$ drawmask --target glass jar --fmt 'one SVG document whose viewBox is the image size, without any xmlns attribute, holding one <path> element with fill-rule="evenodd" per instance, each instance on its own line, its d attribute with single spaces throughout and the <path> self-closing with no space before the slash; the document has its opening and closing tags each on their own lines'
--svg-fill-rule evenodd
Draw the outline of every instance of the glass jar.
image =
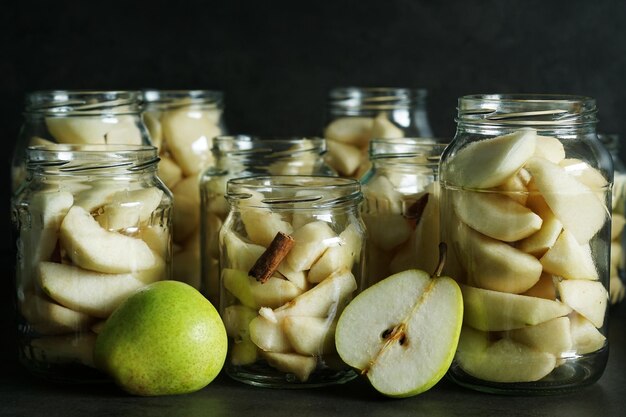
<svg viewBox="0 0 626 417">
<path fill-rule="evenodd" d="M 223 95 L 221 91 L 205 90 L 143 90 L 144 105 L 143 118 L 149 131 L 154 145 L 158 147 L 160 159 L 158 171 L 159 176 L 173 193 L 175 203 L 173 213 L 173 275 L 175 279 L 183 281 L 199 289 L 200 285 L 200 211 L 199 176 L 203 170 L 213 164 L 212 145 L 214 136 L 222 135 L 225 131 L 223 120 Z"/>
<path fill-rule="evenodd" d="M 431 272 L 435 271 L 439 258 L 438 245 L 440 241 L 439 222 L 439 196 L 438 169 L 440 156 L 446 145 L 427 138 L 400 138 L 398 139 L 373 139 L 370 143 L 370 155 L 371 167 L 361 179 L 364 202 L 362 206 L 362 215 L 367 231 L 368 238 L 366 264 L 366 282 L 368 286 L 397 272 L 415 268 Z"/>
<path fill-rule="evenodd" d="M 18 339 L 19 357 L 24 366 L 34 373 L 51 379 L 73 381 L 103 379 L 94 368 L 92 354 L 96 337 L 106 319 L 125 298 L 137 289 L 157 280 L 168 279 L 170 275 L 171 246 L 170 229 L 172 200 L 170 192 L 156 176 L 157 149 L 149 145 L 67 145 L 55 144 L 30 147 L 26 150 L 27 178 L 14 195 L 12 203 L 12 217 L 16 241 L 16 303 L 18 310 Z"/>
<path fill-rule="evenodd" d="M 200 180 L 200 203 L 201 241 L 202 291 L 215 306 L 219 306 L 219 275 L 218 271 L 219 255 L 218 232 L 229 211 L 229 207 L 226 200 L 226 184 L 229 179 L 257 175 L 317 175 L 332 176 L 336 175 L 323 159 L 326 149 L 325 139 L 319 138 L 266 138 L 243 135 L 215 137 L 213 148 L 215 164 L 203 173 Z"/>
<path fill-rule="evenodd" d="M 333 88 L 329 93 L 327 124 L 324 130 L 324 136 L 327 140 L 328 146 L 327 162 L 343 177 L 360 178 L 369 167 L 368 151 L 369 141 L 373 138 L 431 137 L 432 133 L 428 120 L 426 108 L 427 91 L 423 89 L 393 88 L 372 87 L 368 88 L 354 87 Z"/>
<path fill-rule="evenodd" d="M 254 385 L 269 387 L 311 387 L 344 382 L 355 377 L 356 373 L 340 360 L 335 348 L 334 331 L 340 313 L 361 287 L 364 228 L 360 217 L 359 208 L 362 197 L 357 180 L 318 176 L 262 176 L 232 179 L 227 184 L 227 198 L 231 209 L 219 233 L 221 286 L 220 309 L 229 339 L 229 351 L 225 367 L 227 373 L 234 379 Z"/>
<path fill-rule="evenodd" d="M 597 134 L 600 140 L 610 152 L 613 161 L 614 173 L 614 182 L 612 196 L 612 217 L 611 240 L 610 275 L 610 296 L 611 304 L 616 304 L 624 299 L 626 293 L 626 289 L 622 280 L 625 279 L 625 268 L 626 262 L 624 250 L 624 242 L 626 238 L 624 231 L 624 226 L 626 222 L 626 166 L 619 157 L 620 141 L 619 135 L 615 134 Z"/>
<path fill-rule="evenodd" d="M 16 190 L 17 186 L 23 182 L 26 176 L 25 157 L 28 146 L 44 145 L 56 143 L 65 144 L 112 144 L 151 145 L 149 133 L 142 121 L 140 111 L 140 93 L 136 91 L 99 91 L 53 90 L 31 92 L 26 95 L 25 104 L 24 119 L 13 154 L 12 171 L 12 191 Z"/>
<path fill-rule="evenodd" d="M 456 136 L 442 156 L 440 168 L 442 236 L 449 248 L 445 273 L 459 281 L 464 297 L 464 323 L 456 355 L 449 372 L 453 380 L 462 385 L 487 392 L 545 394 L 570 390 L 593 383 L 603 374 L 608 356 L 607 315 L 611 213 L 612 162 L 609 154 L 596 137 L 596 102 L 588 97 L 553 95 L 474 95 L 459 98 Z"/>
</svg>

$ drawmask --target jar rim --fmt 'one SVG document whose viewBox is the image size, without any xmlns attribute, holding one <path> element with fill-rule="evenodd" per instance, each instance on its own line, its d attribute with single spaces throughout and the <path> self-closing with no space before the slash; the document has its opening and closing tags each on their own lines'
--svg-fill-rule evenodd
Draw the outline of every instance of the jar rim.
<svg viewBox="0 0 626 417">
<path fill-rule="evenodd" d="M 201 104 L 205 105 L 210 104 L 216 106 L 221 106 L 224 94 L 221 90 L 207 89 L 142 89 L 141 94 L 144 105 L 161 107 L 165 108 L 178 107 Z"/>
<path fill-rule="evenodd" d="M 220 135 L 213 138 L 213 144 L 212 149 L 214 153 L 221 155 L 243 156 L 250 155 L 268 155 L 289 157 L 299 153 L 314 151 L 320 154 L 326 153 L 326 139 L 321 137 L 313 136 L 261 136 L 242 134 L 237 135 Z M 301 146 L 296 149 L 290 148 L 290 145 Z"/>
<path fill-rule="evenodd" d="M 139 90 L 73 90 L 54 89 L 50 90 L 38 90 L 27 93 L 25 99 L 25 114 L 63 115 L 74 114 L 100 114 L 104 113 L 123 114 L 131 114 L 138 113 L 141 100 L 141 94 Z"/>
<path fill-rule="evenodd" d="M 425 101 L 427 94 L 427 89 L 423 88 L 395 87 L 368 87 L 347 86 L 343 87 L 335 87 L 329 90 L 328 99 L 330 107 L 335 110 L 347 111 L 364 110 L 383 110 L 406 109 L 410 108 L 415 102 L 419 103 Z"/>
<path fill-rule="evenodd" d="M 438 163 L 444 150 L 450 144 L 439 138 L 411 137 L 404 137 L 402 138 L 375 138 L 370 141 L 369 148 L 369 156 L 372 161 L 383 159 L 393 159 L 400 163 L 405 162 L 415 164 L 415 158 L 424 158 L 424 163 Z"/>
</svg>

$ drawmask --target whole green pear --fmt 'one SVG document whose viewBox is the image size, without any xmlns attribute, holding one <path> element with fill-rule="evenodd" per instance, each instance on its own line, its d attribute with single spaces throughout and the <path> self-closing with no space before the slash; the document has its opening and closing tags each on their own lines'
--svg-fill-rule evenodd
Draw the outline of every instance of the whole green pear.
<svg viewBox="0 0 626 417">
<path fill-rule="evenodd" d="M 224 325 L 217 311 L 207 299 L 190 285 L 176 281 L 159 281 L 142 288 L 128 298 L 111 314 L 97 338 L 94 353 L 94 359 L 97 367 L 110 375 L 120 387 L 132 394 L 146 396 L 181 394 L 197 391 L 210 383 L 219 373 L 224 363 L 227 350 L 227 338 Z"/>
</svg>

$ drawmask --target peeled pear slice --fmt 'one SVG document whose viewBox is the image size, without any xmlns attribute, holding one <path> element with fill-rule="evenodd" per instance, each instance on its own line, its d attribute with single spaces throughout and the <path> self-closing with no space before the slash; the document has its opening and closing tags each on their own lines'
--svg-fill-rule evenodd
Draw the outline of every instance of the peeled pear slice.
<svg viewBox="0 0 626 417">
<path fill-rule="evenodd" d="M 494 189 L 496 190 L 504 192 L 506 196 L 512 199 L 522 205 L 525 205 L 528 197 L 528 183 L 531 178 L 529 172 L 522 168 L 514 175 L 510 177 Z"/>
<path fill-rule="evenodd" d="M 460 191 L 453 193 L 453 205 L 458 218 L 472 228 L 489 237 L 507 242 L 513 242 L 529 236 L 539 230 L 542 224 L 542 219 L 534 212 L 505 195 L 489 192 Z"/>
<path fill-rule="evenodd" d="M 244 271 L 249 271 L 261 255 L 265 252 L 266 248 L 262 246 L 246 242 L 232 231 L 225 230 L 220 236 L 225 253 L 224 256 L 228 261 L 228 265 L 230 268 Z"/>
<path fill-rule="evenodd" d="M 299 316 L 292 316 L 283 318 L 282 325 L 285 334 L 296 352 L 305 355 L 318 356 L 330 353 L 335 352 L 335 333 L 336 323 L 326 318 Z"/>
<path fill-rule="evenodd" d="M 526 291 L 536 284 L 542 272 L 542 265 L 535 257 L 519 250 L 503 242 L 485 236 L 468 227 L 464 227 L 461 249 L 466 270 L 468 274 L 468 281 L 481 288 L 510 293 L 521 293 Z"/>
<path fill-rule="evenodd" d="M 96 334 L 88 332 L 76 335 L 60 336 L 44 337 L 32 340 L 30 345 L 31 347 L 30 352 L 36 360 L 40 360 L 49 363 L 79 363 L 91 367 L 95 367 L 93 357 L 94 345 L 95 347 Z"/>
<path fill-rule="evenodd" d="M 608 185 L 607 179 L 596 169 L 590 166 L 587 162 L 574 158 L 568 158 L 561 161 L 559 164 L 569 175 L 575 178 L 580 182 L 590 188 L 591 190 L 596 191 L 601 190 Z"/>
<path fill-rule="evenodd" d="M 160 115 L 160 112 L 154 112 L 144 111 L 142 114 L 143 121 L 147 128 L 150 135 L 152 145 L 158 148 L 161 148 L 162 140 L 163 137 L 161 124 L 159 119 Z"/>
<path fill-rule="evenodd" d="M 554 214 L 560 221 L 565 229 L 572 233 L 578 242 L 582 244 L 587 243 L 600 229 L 604 224 L 607 218 L 607 209 L 603 202 L 599 200 L 596 194 L 597 189 L 592 189 L 582 183 L 572 176 L 562 167 L 542 158 L 533 158 L 526 163 L 526 168 L 533 176 L 534 184 L 539 191 Z"/>
<path fill-rule="evenodd" d="M 116 274 L 109 274 L 90 271 L 73 266 L 49 262 L 41 262 L 39 268 L 39 283 L 44 292 L 51 298 L 60 304 L 73 310 L 97 317 L 104 318 L 108 317 L 118 305 L 122 303 L 128 296 L 138 289 L 150 283 L 164 278 L 165 267 L 163 261 L 160 261 L 161 265 L 150 270 L 138 271 L 134 273 Z"/>
<path fill-rule="evenodd" d="M 540 259 L 541 264 L 543 265 L 544 271 L 556 275 L 569 279 L 577 279 L 598 280 L 598 275 L 589 244 L 580 245 L 573 235 L 567 230 L 563 230 L 561 234 L 555 243 Z"/>
<path fill-rule="evenodd" d="M 534 129 L 524 128 L 509 134 L 472 142 L 460 150 L 448 160 L 445 169 L 445 181 L 456 186 L 481 189 L 495 187 L 502 184 L 519 170 L 535 152 L 536 133 Z"/>
<path fill-rule="evenodd" d="M 257 316 L 249 323 L 249 334 L 251 341 L 263 351 L 278 352 L 288 352 L 293 350 L 289 341 L 284 332 L 280 323 L 278 322 L 273 322 L 262 316 Z"/>
<path fill-rule="evenodd" d="M 551 300 L 556 300 L 556 291 L 555 278 L 552 274 L 543 273 L 542 274 L 539 280 L 535 285 L 525 292 L 521 294 L 532 297 L 537 297 L 546 299 Z"/>
<path fill-rule="evenodd" d="M 256 362 L 258 358 L 258 348 L 250 339 L 237 343 L 237 342 L 232 343 L 229 348 L 230 361 L 233 365 L 237 366 L 248 365 L 252 364 Z"/>
<path fill-rule="evenodd" d="M 160 160 L 158 164 L 158 177 L 164 182 L 168 189 L 172 189 L 183 177 L 182 170 L 172 159 L 165 155 L 161 155 Z"/>
<path fill-rule="evenodd" d="M 96 218 L 99 224 L 104 228 L 108 230 L 118 230 L 133 227 L 137 227 L 142 223 L 147 221 L 160 204 L 163 196 L 163 191 L 155 187 L 151 187 L 134 190 L 117 192 L 111 196 L 109 202 L 102 207 L 102 211 Z"/>
<path fill-rule="evenodd" d="M 540 230 L 516 243 L 516 247 L 521 250 L 534 256 L 539 257 L 543 256 L 555 243 L 560 235 L 563 228 L 562 224 L 552 212 L 545 202 L 541 195 L 533 194 L 527 199 L 527 206 L 542 218 L 542 224 Z"/>
<path fill-rule="evenodd" d="M 315 369 L 317 365 L 317 359 L 314 357 L 301 355 L 293 353 L 262 352 L 261 354 L 271 366 L 283 372 L 294 374 L 300 382 L 306 382 L 309 378 L 311 374 Z"/>
<path fill-rule="evenodd" d="M 85 116 L 77 117 L 47 117 L 45 120 L 49 133 L 55 138 L 58 143 L 75 144 L 129 144 L 138 145 L 142 143 L 142 138 L 141 133 L 132 116 L 118 116 L 110 115 L 105 118 Z"/>
<path fill-rule="evenodd" d="M 243 222 L 249 238 L 252 242 L 264 247 L 268 247 L 279 231 L 289 235 L 293 234 L 293 229 L 290 223 L 284 220 L 279 213 L 273 212 L 271 210 L 262 208 L 246 208 L 241 210 L 241 218 Z"/>
<path fill-rule="evenodd" d="M 68 256 L 76 265 L 89 270 L 107 273 L 128 273 L 142 270 L 151 269 L 158 265 L 158 260 L 154 253 L 143 240 L 104 230 L 93 217 L 86 210 L 74 205 L 67 213 L 60 227 L 60 241 Z"/>
<path fill-rule="evenodd" d="M 355 174 L 362 163 L 362 153 L 360 149 L 354 146 L 342 143 L 340 141 L 328 139 L 327 142 L 327 149 L 328 151 L 326 159 L 329 165 L 337 171 L 340 175 L 347 176 L 351 176 Z"/>
<path fill-rule="evenodd" d="M 600 328 L 604 322 L 608 300 L 608 292 L 602 283 L 598 281 L 578 280 L 562 280 L 557 285 L 558 292 L 563 303 L 569 306 L 593 323 L 595 327 Z"/>
<path fill-rule="evenodd" d="M 542 352 L 550 353 L 557 357 L 561 357 L 561 355 L 571 350 L 572 346 L 572 339 L 570 327 L 570 321 L 568 317 L 559 317 L 540 324 L 510 331 L 508 335 L 513 341 L 518 342 Z"/>
<path fill-rule="evenodd" d="M 367 204 L 367 208 L 365 211 L 372 214 L 402 214 L 402 201 L 404 196 L 399 192 L 387 177 L 383 175 L 378 175 L 371 182 L 367 183 L 363 186 L 363 194 Z"/>
<path fill-rule="evenodd" d="M 488 290 L 461 285 L 465 309 L 464 314 L 464 323 L 476 329 L 486 331 L 500 331 L 517 329 L 527 326 L 537 325 L 546 321 L 569 314 L 572 310 L 568 305 L 557 301 L 534 297 Z"/>
<path fill-rule="evenodd" d="M 327 222 L 321 221 L 317 221 L 306 224 L 295 231 L 292 236 L 295 241 L 295 243 L 287 255 L 283 262 L 287 262 L 294 271 L 302 271 L 311 269 L 312 265 L 316 262 L 329 247 L 339 245 L 340 239 Z"/>
<path fill-rule="evenodd" d="M 169 228 L 157 225 L 146 227 L 142 227 L 139 231 L 138 235 L 149 247 L 152 250 L 163 259 L 167 259 L 170 249 L 170 233 Z"/>
<path fill-rule="evenodd" d="M 404 137 L 404 131 L 390 121 L 386 113 L 380 112 L 373 120 L 373 122 L 371 134 L 371 138 L 381 138 L 386 139 L 393 138 L 400 138 Z"/>
<path fill-rule="evenodd" d="M 225 308 L 222 314 L 222 318 L 228 336 L 237 342 L 248 339 L 249 341 L 249 325 L 252 320 L 257 317 L 257 313 L 254 309 L 241 305 L 232 305 Z"/>
<path fill-rule="evenodd" d="M 245 305 L 252 308 L 257 308 L 260 306 L 276 308 L 293 299 L 304 292 L 302 289 L 297 287 L 289 281 L 281 278 L 272 277 L 264 283 L 258 282 L 255 278 L 248 276 L 248 272 L 226 268 L 222 270 L 222 278 L 225 288 L 236 297 Z"/>
<path fill-rule="evenodd" d="M 308 273 L 307 278 L 310 283 L 319 283 L 329 276 L 335 271 L 343 268 L 349 270 L 352 268 L 353 260 L 350 250 L 346 245 L 329 247 L 324 253 L 312 266 Z"/>
<path fill-rule="evenodd" d="M 563 145 L 560 140 L 554 137 L 547 136 L 537 135 L 536 143 L 536 147 L 534 155 L 536 157 L 541 157 L 550 161 L 557 164 L 562 161 L 565 157 L 565 150 Z"/>
<path fill-rule="evenodd" d="M 479 379 L 492 382 L 508 383 L 537 381 L 548 375 L 556 367 L 556 358 L 552 353 L 541 352 L 506 338 L 491 343 L 488 338 L 488 334 L 464 325 L 461 333 L 456 358 L 461 368 L 467 373 Z"/>
<path fill-rule="evenodd" d="M 363 220 L 366 226 L 366 230 L 370 244 L 375 245 L 384 251 L 389 251 L 407 241 L 411 235 L 412 230 L 406 218 L 400 214 L 380 214 L 362 214 Z"/>
<path fill-rule="evenodd" d="M 31 327 L 41 334 L 51 335 L 76 332 L 87 329 L 96 319 L 86 314 L 66 308 L 39 295 L 32 293 L 28 293 L 24 295 L 24 300 L 20 305 L 20 311 Z"/>
<path fill-rule="evenodd" d="M 623 215 L 616 213 L 612 213 L 611 236 L 611 240 L 617 239 L 622 233 L 626 224 L 626 219 Z"/>
<path fill-rule="evenodd" d="M 577 354 L 585 354 L 594 352 L 604 347 L 607 338 L 596 328 L 596 326 L 584 317 L 578 314 L 573 314 L 570 320 L 571 326 L 571 334 L 573 342 L 573 348 Z"/>
<path fill-rule="evenodd" d="M 373 119 L 368 117 L 343 117 L 334 120 L 327 126 L 324 132 L 324 137 L 327 139 L 359 147 L 365 147 L 372 136 L 372 129 L 374 125 Z"/>
</svg>

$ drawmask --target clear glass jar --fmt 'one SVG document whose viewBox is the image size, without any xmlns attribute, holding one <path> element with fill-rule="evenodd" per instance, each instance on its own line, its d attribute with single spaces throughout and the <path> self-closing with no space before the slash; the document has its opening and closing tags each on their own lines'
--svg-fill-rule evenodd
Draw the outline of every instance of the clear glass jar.
<svg viewBox="0 0 626 417">
<path fill-rule="evenodd" d="M 56 143 L 65 144 L 112 144 L 151 145 L 149 133 L 142 121 L 140 111 L 140 91 L 101 91 L 53 90 L 51 91 L 37 91 L 26 94 L 24 120 L 13 152 L 12 173 L 12 188 L 13 192 L 23 182 L 26 176 L 25 157 L 28 146 L 44 145 Z"/>
<path fill-rule="evenodd" d="M 342 87 L 333 89 L 329 93 L 327 124 L 323 132 L 328 144 L 327 162 L 343 177 L 360 178 L 369 167 L 368 151 L 369 141 L 374 138 L 433 137 L 427 116 L 426 105 L 427 90 L 423 89 L 393 88 L 373 87 L 368 88 L 356 87 Z"/>
<path fill-rule="evenodd" d="M 266 138 L 243 135 L 215 137 L 213 148 L 215 164 L 203 173 L 200 180 L 201 263 L 202 291 L 215 306 L 219 306 L 219 275 L 218 271 L 219 253 L 218 232 L 229 211 L 229 207 L 226 200 L 226 184 L 229 179 L 257 175 L 313 175 L 336 176 L 335 172 L 325 163 L 323 156 L 327 150 L 325 140 L 321 138 Z"/>
<path fill-rule="evenodd" d="M 213 164 L 213 156 L 211 150 L 214 138 L 225 133 L 223 118 L 223 92 L 211 90 L 144 90 L 142 93 L 144 102 L 143 119 L 149 131 L 154 145 L 158 147 L 160 159 L 158 172 L 159 176 L 173 193 L 175 203 L 173 213 L 173 275 L 175 279 L 183 281 L 199 289 L 201 284 L 200 239 L 200 211 L 199 176 L 202 171 Z"/>
<path fill-rule="evenodd" d="M 366 264 L 366 282 L 368 286 L 395 273 L 409 269 L 416 268 L 431 272 L 435 270 L 438 263 L 438 245 L 440 241 L 439 222 L 439 194 L 438 173 L 439 159 L 446 145 L 427 138 L 401 138 L 397 139 L 373 139 L 370 143 L 370 155 L 371 167 L 361 179 L 364 202 L 362 206 L 362 215 L 367 231 L 368 238 Z"/>
<path fill-rule="evenodd" d="M 311 387 L 344 382 L 355 377 L 356 373 L 340 359 L 335 349 L 334 330 L 341 311 L 361 288 L 364 229 L 360 216 L 359 207 L 362 197 L 358 181 L 334 177 L 312 176 L 263 176 L 232 179 L 227 184 L 227 198 L 231 209 L 219 233 L 221 288 L 221 313 L 229 338 L 229 351 L 225 367 L 227 373 L 234 379 L 254 385 L 270 387 Z"/>
<path fill-rule="evenodd" d="M 16 303 L 18 310 L 18 345 L 20 362 L 33 373 L 56 380 L 75 381 L 104 379 L 94 368 L 92 354 L 97 333 L 111 312 L 133 291 L 154 281 L 170 278 L 171 245 L 170 230 L 172 201 L 170 192 L 156 176 L 157 149 L 149 145 L 56 145 L 30 146 L 26 151 L 27 178 L 15 193 L 12 202 L 12 217 L 16 241 Z"/>
<path fill-rule="evenodd" d="M 593 383 L 603 374 L 608 356 L 607 317 L 611 215 L 611 189 L 613 181 L 611 157 L 596 135 L 596 102 L 588 97 L 552 95 L 473 95 L 459 98 L 456 136 L 442 156 L 440 168 L 442 236 L 449 248 L 445 273 L 460 282 L 464 299 L 464 324 L 457 352 L 448 375 L 461 385 L 487 392 L 546 394 L 570 390 Z"/>
<path fill-rule="evenodd" d="M 612 196 L 612 221 L 611 236 L 610 291 L 611 304 L 616 304 L 624 299 L 626 291 L 623 281 L 626 277 L 626 255 L 624 252 L 624 245 L 626 238 L 626 233 L 624 233 L 624 226 L 626 222 L 626 166 L 619 156 L 620 142 L 620 137 L 616 134 L 598 134 L 598 137 L 609 151 L 613 160 L 614 174 L 614 182 Z"/>
</svg>

